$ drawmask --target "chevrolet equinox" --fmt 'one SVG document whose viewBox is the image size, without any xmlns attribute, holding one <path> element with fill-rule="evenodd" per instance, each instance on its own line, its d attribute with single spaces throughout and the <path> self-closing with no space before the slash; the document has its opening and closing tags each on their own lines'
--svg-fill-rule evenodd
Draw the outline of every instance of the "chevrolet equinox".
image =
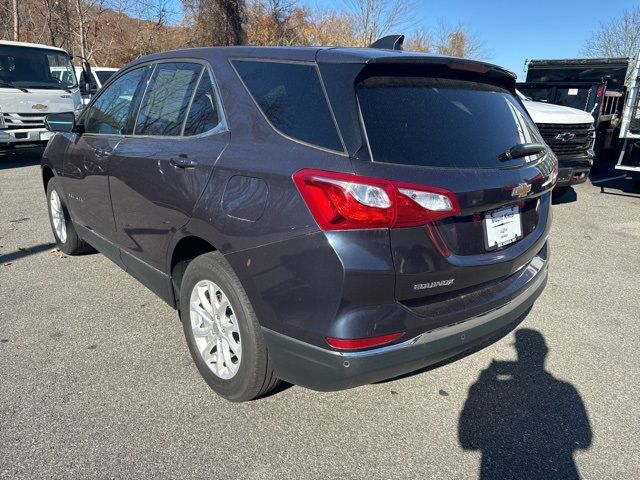
<svg viewBox="0 0 640 480">
<path fill-rule="evenodd" d="M 263 396 L 281 380 L 318 390 L 339 390 L 391 378 L 446 359 L 478 344 L 524 316 L 546 284 L 552 189 L 557 175 L 557 162 L 515 93 L 515 75 L 496 66 L 475 61 L 376 48 L 269 47 L 226 47 L 179 50 L 141 57 L 116 72 L 78 117 L 70 113 L 47 115 L 47 128 L 57 132 L 43 154 L 42 173 L 52 229 L 59 248 L 69 256 L 97 249 L 179 311 L 189 349 L 200 373 L 215 392 L 234 402 Z"/>
</svg>

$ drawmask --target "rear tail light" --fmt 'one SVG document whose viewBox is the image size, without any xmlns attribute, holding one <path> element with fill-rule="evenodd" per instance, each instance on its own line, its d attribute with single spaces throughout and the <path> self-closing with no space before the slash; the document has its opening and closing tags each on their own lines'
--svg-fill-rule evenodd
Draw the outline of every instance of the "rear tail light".
<svg viewBox="0 0 640 480">
<path fill-rule="evenodd" d="M 294 181 L 316 221 L 323 230 L 334 230 L 420 226 L 457 214 L 460 210 L 455 195 L 451 192 L 441 188 L 409 184 L 349 174 L 317 170 L 303 169 L 293 175 Z"/>
<path fill-rule="evenodd" d="M 379 346 L 390 343 L 401 337 L 404 333 L 400 332 L 380 336 L 356 339 L 342 339 L 327 337 L 327 343 L 333 348 L 343 350 L 355 350 Z"/>
</svg>

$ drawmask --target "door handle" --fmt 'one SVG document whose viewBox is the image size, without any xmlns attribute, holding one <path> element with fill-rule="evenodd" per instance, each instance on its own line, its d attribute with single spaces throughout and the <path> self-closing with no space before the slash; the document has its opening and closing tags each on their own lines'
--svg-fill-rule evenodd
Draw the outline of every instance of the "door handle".
<svg viewBox="0 0 640 480">
<path fill-rule="evenodd" d="M 109 156 L 112 152 L 99 147 L 97 147 L 93 149 L 96 156 L 101 158 Z"/>
<path fill-rule="evenodd" d="M 193 160 L 189 159 L 186 155 L 180 155 L 176 158 L 170 158 L 169 163 L 174 167 L 182 169 L 187 169 L 194 168 L 198 163 Z"/>
</svg>

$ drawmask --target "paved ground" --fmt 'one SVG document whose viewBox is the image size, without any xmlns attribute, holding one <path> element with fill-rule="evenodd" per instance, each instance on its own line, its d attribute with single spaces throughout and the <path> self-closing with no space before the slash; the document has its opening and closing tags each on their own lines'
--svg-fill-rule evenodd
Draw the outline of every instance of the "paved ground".
<svg viewBox="0 0 640 480">
<path fill-rule="evenodd" d="M 399 380 L 336 393 L 318 393 L 294 386 L 260 401 L 237 405 L 219 399 L 202 382 L 189 356 L 175 312 L 99 254 L 70 258 L 54 253 L 37 163 L 40 151 L 0 155 L 0 478 L 206 477 L 211 478 L 510 478 L 529 471 L 523 478 L 569 478 L 577 472 L 586 479 L 633 479 L 640 473 L 640 355 L 637 350 L 640 333 L 640 199 L 615 188 L 604 195 L 587 183 L 566 194 L 554 209 L 551 276 L 546 290 L 518 330 L 485 349 L 448 365 Z"/>
</svg>

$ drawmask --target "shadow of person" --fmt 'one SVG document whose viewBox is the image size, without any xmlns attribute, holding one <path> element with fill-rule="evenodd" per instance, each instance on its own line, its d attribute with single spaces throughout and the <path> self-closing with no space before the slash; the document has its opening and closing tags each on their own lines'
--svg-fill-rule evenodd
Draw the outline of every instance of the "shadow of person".
<svg viewBox="0 0 640 480">
<path fill-rule="evenodd" d="M 542 333 L 531 329 L 519 329 L 515 333 L 518 361 L 493 361 L 487 369 L 482 371 L 476 383 L 472 385 L 459 420 L 458 431 L 459 441 L 463 449 L 482 451 L 479 479 L 580 479 L 573 457 L 574 450 L 587 448 L 591 445 L 592 435 L 589 419 L 578 391 L 569 383 L 558 380 L 543 368 L 548 350 Z"/>
</svg>

